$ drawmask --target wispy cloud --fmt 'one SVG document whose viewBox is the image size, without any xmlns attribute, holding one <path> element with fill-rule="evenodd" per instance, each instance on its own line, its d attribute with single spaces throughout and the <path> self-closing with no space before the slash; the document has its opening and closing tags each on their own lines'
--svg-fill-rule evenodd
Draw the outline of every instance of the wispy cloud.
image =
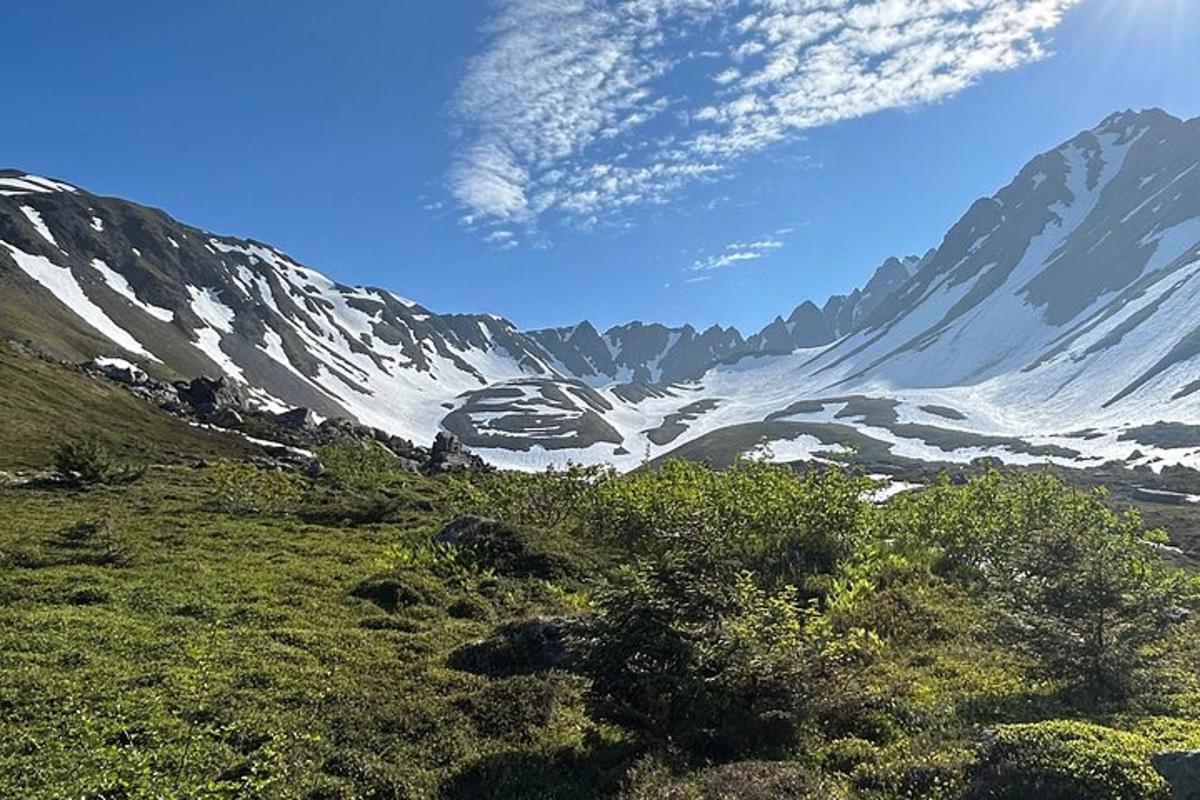
<svg viewBox="0 0 1200 800">
<path fill-rule="evenodd" d="M 766 238 L 749 242 L 735 242 L 727 245 L 721 253 L 694 261 L 689 270 L 695 272 L 708 272 L 729 267 L 745 262 L 757 260 L 784 246 L 782 240 L 771 238 Z"/>
<path fill-rule="evenodd" d="M 589 225 L 615 217 L 633 206 L 665 202 L 684 186 L 726 174 L 737 160 L 810 129 L 883 110 L 930 103 L 952 96 L 988 73 L 1012 69 L 1045 56 L 1045 38 L 1076 0 L 565 0 L 501 0 L 484 31 L 485 47 L 470 63 L 452 106 L 459 146 L 447 182 L 467 224 L 483 227 L 518 224 L 531 227 L 548 218 Z"/>
<path fill-rule="evenodd" d="M 501 229 L 497 229 L 489 232 L 484 237 L 484 241 L 499 250 L 506 250 L 511 249 L 519 245 L 519 241 L 516 235 L 510 231 Z"/>
</svg>

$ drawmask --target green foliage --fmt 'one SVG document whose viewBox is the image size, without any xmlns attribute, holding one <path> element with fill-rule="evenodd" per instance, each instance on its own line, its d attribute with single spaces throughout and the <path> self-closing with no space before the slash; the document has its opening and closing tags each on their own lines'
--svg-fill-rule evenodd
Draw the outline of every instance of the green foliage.
<svg viewBox="0 0 1200 800">
<path fill-rule="evenodd" d="M 101 484 L 126 483 L 139 479 L 144 473 L 144 468 L 135 468 L 116 464 L 108 448 L 96 438 L 83 437 L 62 441 L 56 448 L 53 454 L 53 461 L 56 477 L 64 483 L 75 486 L 88 486 Z"/>
<path fill-rule="evenodd" d="M 286 514 L 294 510 L 304 494 L 305 480 L 294 473 L 278 469 L 260 467 L 251 463 L 222 460 L 207 468 L 211 500 L 215 507 L 226 513 L 237 515 L 261 514 L 270 516 Z"/>
<path fill-rule="evenodd" d="M 862 539 L 872 508 L 864 498 L 873 482 L 836 469 L 817 472 L 801 477 L 788 467 L 742 460 L 726 471 L 715 471 L 705 466 L 675 460 L 654 471 L 645 471 L 602 484 L 587 523 L 598 536 L 619 542 L 638 553 L 672 548 L 674 540 L 698 532 L 716 533 L 736 551 L 738 559 L 766 583 L 793 583 L 807 576 L 832 573 Z"/>
<path fill-rule="evenodd" d="M 1161 565 L 1136 518 L 1106 515 L 1104 498 L 1078 492 L 1052 476 L 987 476 L 963 486 L 939 485 L 874 507 L 862 499 L 867 482 L 836 469 L 800 476 L 784 468 L 742 463 L 723 473 L 683 463 L 623 476 L 587 470 L 535 475 L 388 476 L 382 489 L 358 467 L 312 482 L 239 462 L 199 470 L 155 466 L 136 484 L 95 484 L 85 493 L 0 485 L 0 626 L 0 796 L 62 798 L 412 798 L 708 799 L 974 800 L 989 797 L 1155 797 L 1161 786 L 1147 770 L 1150 751 L 1194 748 L 1200 740 L 1200 622 L 1185 617 L 1193 592 L 1186 577 Z M 1119 679 L 1141 674 L 1097 706 L 1083 670 L 1057 661 L 1087 627 L 1101 616 L 1108 669 Z M 466 510 L 486 518 L 446 530 L 445 521 Z"/>
<path fill-rule="evenodd" d="M 1090 800 L 1165 800 L 1170 797 L 1169 787 L 1151 766 L 1149 742 L 1138 736 L 1082 722 L 1060 721 L 1004 726 L 988 735 L 977 763 L 972 768 L 971 799 L 976 800 L 1079 800 L 1084 797 Z"/>
<path fill-rule="evenodd" d="M 935 572 L 975 588 L 994 601 L 1005 614 L 1008 635 L 1023 644 L 1038 659 L 1044 673 L 1081 689 L 1093 702 L 1133 691 L 1156 663 L 1153 644 L 1171 636 L 1172 618 L 1196 600 L 1195 581 L 1157 556 L 1150 543 L 1164 541 L 1164 532 L 1146 530 L 1136 513 L 1116 514 L 1105 505 L 1103 493 L 1085 493 L 1070 488 L 1050 472 L 1007 478 L 994 471 L 959 488 L 945 484 L 914 497 L 899 497 L 884 519 L 885 533 L 899 543 L 897 550 L 930 564 Z"/>
<path fill-rule="evenodd" d="M 601 489 L 616 478 L 615 473 L 605 468 L 570 465 L 562 470 L 552 466 L 539 473 L 497 472 L 452 479 L 447 492 L 447 504 L 459 516 L 489 517 L 516 525 L 527 525 L 542 528 L 554 528 L 572 519 L 578 520 L 589 519 L 598 502 L 602 502 Z"/>
<path fill-rule="evenodd" d="M 340 488 L 354 492 L 370 492 L 388 488 L 404 481 L 405 474 L 399 467 L 396 456 L 378 443 L 370 441 L 345 440 L 316 448 L 317 458 L 325 468 L 324 476 Z"/>
<path fill-rule="evenodd" d="M 666 548 L 621 571 L 596 598 L 599 612 L 586 641 L 585 671 L 592 677 L 594 694 L 619 719 L 642 728 L 660 742 L 672 742 L 696 756 L 723 758 L 785 748 L 793 742 L 809 691 L 815 655 L 794 589 L 764 590 L 743 570 L 730 543 L 715 535 L 682 535 Z"/>
<path fill-rule="evenodd" d="M 851 796 L 843 782 L 803 765 L 792 762 L 746 761 L 702 769 L 690 774 L 678 775 L 660 761 L 644 760 L 631 769 L 620 800 L 784 800 L 846 800 Z"/>
<path fill-rule="evenodd" d="M 1085 690 L 1093 700 L 1128 694 L 1152 674 L 1157 660 L 1152 646 L 1168 636 L 1181 606 L 1193 602 L 1188 579 L 1180 570 L 1171 567 L 1151 550 L 1139 518 L 1133 514 L 1118 516 L 1094 500 L 1080 503 L 1071 515 L 1060 517 L 1016 553 L 1009 597 L 1015 613 L 1020 637 L 1037 654 L 1044 670 L 1055 677 L 1064 678 Z"/>
<path fill-rule="evenodd" d="M 452 545 L 427 539 L 423 537 L 415 537 L 408 540 L 391 544 L 384 551 L 378 563 L 384 570 L 391 571 L 428 572 L 458 587 L 469 587 L 476 578 L 486 576 L 486 571 L 480 570 L 464 551 Z"/>
</svg>

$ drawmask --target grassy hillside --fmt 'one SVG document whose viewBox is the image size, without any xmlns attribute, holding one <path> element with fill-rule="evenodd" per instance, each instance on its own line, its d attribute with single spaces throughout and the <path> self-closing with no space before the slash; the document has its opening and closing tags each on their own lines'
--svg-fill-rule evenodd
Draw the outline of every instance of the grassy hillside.
<svg viewBox="0 0 1200 800">
<path fill-rule="evenodd" d="M 0 452 L 0 470 L 45 468 L 57 443 L 65 438 L 84 435 L 97 437 L 120 457 L 141 463 L 164 463 L 189 458 L 236 457 L 250 453 L 251 447 L 238 437 L 197 429 L 158 410 L 113 385 L 102 383 L 70 368 L 26 355 L 0 342 Z"/>
<path fill-rule="evenodd" d="M 963 487 L 939 486 L 877 508 L 859 499 L 866 483 L 834 471 L 800 478 L 787 469 L 743 465 L 722 473 L 680 464 L 621 478 L 592 473 L 424 478 L 340 451 L 336 469 L 316 482 L 224 461 L 204 469 L 156 466 L 138 483 L 78 490 L 43 486 L 0 488 L 0 658 L 0 796 L 31 798 L 761 798 L 1165 798 L 1165 783 L 1149 765 L 1155 750 L 1200 746 L 1200 630 L 1180 609 L 1195 606 L 1194 579 L 1159 562 L 1141 541 L 1152 533 L 1048 476 L 985 476 Z M 1097 618 L 1112 637 L 1095 673 L 1077 668 L 1088 656 L 1055 634 Z M 1085 578 L 1123 587 L 1097 615 L 1076 583 Z M 469 512 L 499 519 L 461 523 L 448 542 L 432 540 L 445 523 Z M 1171 622 L 1143 624 L 1169 610 Z"/>
</svg>

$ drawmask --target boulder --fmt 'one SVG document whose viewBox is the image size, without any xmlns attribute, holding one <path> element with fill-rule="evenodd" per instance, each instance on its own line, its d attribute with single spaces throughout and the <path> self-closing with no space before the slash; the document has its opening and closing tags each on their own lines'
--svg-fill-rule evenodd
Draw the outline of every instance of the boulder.
<svg viewBox="0 0 1200 800">
<path fill-rule="evenodd" d="M 433 473 L 438 473 L 486 469 L 486 465 L 482 459 L 466 450 L 459 439 L 453 434 L 446 432 L 438 432 L 431 448 L 429 460 L 426 466 L 426 471 Z"/>
<path fill-rule="evenodd" d="M 244 418 L 236 411 L 230 408 L 219 408 L 206 419 L 211 424 L 223 428 L 236 428 L 241 427 L 244 423 Z"/>
<path fill-rule="evenodd" d="M 286 429 L 296 431 L 311 431 L 317 428 L 315 417 L 309 409 L 300 407 L 273 415 L 273 419 L 276 424 Z"/>
<path fill-rule="evenodd" d="M 1200 800 L 1200 750 L 1187 751 L 1163 752 L 1153 757 L 1153 766 L 1170 786 L 1173 800 Z"/>
<path fill-rule="evenodd" d="M 180 398 L 199 413 L 203 407 L 211 413 L 216 413 L 212 409 L 228 408 L 240 411 L 246 410 L 247 406 L 245 397 L 240 387 L 225 377 L 218 378 L 214 380 L 201 376 L 188 383 L 176 384 Z"/>
<path fill-rule="evenodd" d="M 481 529 L 488 529 L 499 524 L 497 520 L 471 515 L 466 515 L 455 519 L 444 526 L 440 532 L 434 537 L 435 541 L 458 546 L 469 546 L 477 539 Z"/>
<path fill-rule="evenodd" d="M 120 359 L 97 359 L 83 365 L 86 370 L 97 373 L 117 383 L 130 386 L 144 384 L 149 381 L 149 377 L 139 366 Z"/>
</svg>

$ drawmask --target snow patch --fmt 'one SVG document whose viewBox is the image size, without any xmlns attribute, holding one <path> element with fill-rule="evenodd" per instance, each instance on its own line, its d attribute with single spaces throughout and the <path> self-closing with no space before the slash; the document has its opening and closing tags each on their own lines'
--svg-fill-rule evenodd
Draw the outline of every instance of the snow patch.
<svg viewBox="0 0 1200 800">
<path fill-rule="evenodd" d="M 111 268 L 103 261 L 99 259 L 92 259 L 91 266 L 103 275 L 107 285 L 116 292 L 123 296 L 136 306 L 162 322 L 172 322 L 174 318 L 174 313 L 167 309 L 144 302 L 138 298 L 134 290 L 125 277 Z"/>
<path fill-rule="evenodd" d="M 63 304 L 93 328 L 122 348 L 156 362 L 161 361 L 142 346 L 140 342 L 111 319 L 104 310 L 89 298 L 69 268 L 56 265 L 44 257 L 31 255 L 5 242 L 0 242 L 11 254 L 20 269 L 49 291 Z"/>
<path fill-rule="evenodd" d="M 21 206 L 20 210 L 42 237 L 55 247 L 61 249 L 51 232 L 45 223 L 39 211 L 29 206 Z"/>
</svg>

